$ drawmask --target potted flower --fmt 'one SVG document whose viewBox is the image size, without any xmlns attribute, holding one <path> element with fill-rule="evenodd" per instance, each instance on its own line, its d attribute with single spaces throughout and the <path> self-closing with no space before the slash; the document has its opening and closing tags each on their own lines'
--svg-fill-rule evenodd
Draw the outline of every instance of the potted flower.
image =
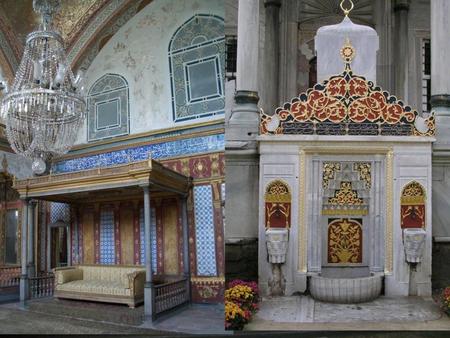
<svg viewBox="0 0 450 338">
<path fill-rule="evenodd" d="M 247 324 L 251 319 L 253 314 L 257 312 L 258 308 L 259 294 L 258 285 L 254 282 L 249 282 L 241 280 L 234 280 L 228 284 L 228 288 L 225 292 L 225 311 L 226 315 L 225 322 L 225 326 L 227 330 L 242 330 L 245 324 Z"/>
</svg>

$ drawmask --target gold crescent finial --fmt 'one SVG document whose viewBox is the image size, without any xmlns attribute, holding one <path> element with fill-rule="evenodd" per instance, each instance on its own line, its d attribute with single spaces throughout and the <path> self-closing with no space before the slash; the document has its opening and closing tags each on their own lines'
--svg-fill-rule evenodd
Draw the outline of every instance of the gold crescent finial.
<svg viewBox="0 0 450 338">
<path fill-rule="evenodd" d="M 344 8 L 344 6 L 345 0 L 342 0 L 340 3 L 340 7 L 344 13 L 345 16 L 348 16 L 351 11 L 354 7 L 354 5 L 353 1 L 349 0 L 348 0 L 350 3 L 350 8 Z"/>
</svg>

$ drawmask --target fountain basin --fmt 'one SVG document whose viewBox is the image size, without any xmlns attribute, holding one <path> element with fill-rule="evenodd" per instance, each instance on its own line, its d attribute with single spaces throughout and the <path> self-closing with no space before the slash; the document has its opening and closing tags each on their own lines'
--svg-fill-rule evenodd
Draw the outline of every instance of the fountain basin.
<svg viewBox="0 0 450 338">
<path fill-rule="evenodd" d="M 356 303 L 367 302 L 375 299 L 380 295 L 382 287 L 383 274 L 372 274 L 369 276 L 364 277 L 346 278 L 326 277 L 319 275 L 314 275 L 310 277 L 310 291 L 313 298 L 320 301 L 336 303 Z"/>
</svg>

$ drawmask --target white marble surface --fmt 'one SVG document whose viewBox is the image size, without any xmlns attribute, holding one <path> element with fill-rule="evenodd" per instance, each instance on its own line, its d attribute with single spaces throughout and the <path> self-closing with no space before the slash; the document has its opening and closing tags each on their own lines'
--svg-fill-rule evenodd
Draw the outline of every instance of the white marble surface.
<svg viewBox="0 0 450 338">
<path fill-rule="evenodd" d="M 354 73 L 362 76 L 371 81 L 376 82 L 376 54 L 379 47 L 379 41 L 378 36 L 375 30 L 368 26 L 355 24 L 346 16 L 343 21 L 336 25 L 332 25 L 324 26 L 318 29 L 315 39 L 315 46 L 317 53 L 317 82 L 321 82 L 327 79 L 331 76 L 342 73 L 344 66 L 343 60 L 340 55 L 340 51 L 347 38 L 355 49 L 356 53 L 352 63 L 352 68 Z"/>
<path fill-rule="evenodd" d="M 0 170 L 4 171 L 3 161 L 6 157 L 6 170 L 9 174 L 13 175 L 18 179 L 23 179 L 28 178 L 33 176 L 31 165 L 32 161 L 28 158 L 23 157 L 14 153 L 5 152 L 0 150 Z"/>
<path fill-rule="evenodd" d="M 379 238 L 371 246 L 371 251 L 363 254 L 371 256 L 368 263 L 371 270 L 382 272 L 389 268 L 385 265 L 386 246 L 385 227 L 386 211 L 385 188 L 385 155 L 388 148 L 393 150 L 393 200 L 387 202 L 392 204 L 392 271 L 388 270 L 385 279 L 385 294 L 391 296 L 408 296 L 410 289 L 410 267 L 406 263 L 400 223 L 400 199 L 402 190 L 410 181 L 417 181 L 425 188 L 427 196 L 431 196 L 431 138 L 413 137 L 415 138 L 399 137 L 395 138 L 385 137 L 372 138 L 368 137 L 296 136 L 278 135 L 272 138 L 259 136 L 260 168 L 259 207 L 259 239 L 264 238 L 265 233 L 264 222 L 264 191 L 269 182 L 279 178 L 289 184 L 292 194 L 291 228 L 286 263 L 281 266 L 286 283 L 286 295 L 291 295 L 296 292 L 304 292 L 306 287 L 306 271 L 301 271 L 299 260 L 302 251 L 299 224 L 301 224 L 299 210 L 300 192 L 300 150 L 305 149 L 320 149 L 319 154 L 311 153 L 306 154 L 306 205 L 305 210 L 306 234 L 317 228 L 317 223 L 311 219 L 312 215 L 320 215 L 320 209 L 312 207 L 318 195 L 310 187 L 313 181 L 318 181 L 318 175 L 312 175 L 311 157 L 318 159 L 331 158 L 326 152 L 327 147 L 332 151 L 342 148 L 342 153 L 333 153 L 333 159 L 371 161 L 375 164 L 381 162 L 381 170 L 377 175 L 380 181 L 374 181 L 375 186 L 379 186 L 380 201 L 375 213 L 373 207 L 370 215 L 380 219 L 380 229 L 368 237 Z M 415 275 L 418 296 L 429 296 L 431 292 L 431 277 L 432 215 L 431 198 L 426 199 L 426 229 L 427 234 L 423 260 L 418 266 Z M 308 272 L 319 272 L 324 253 L 323 244 L 319 237 L 309 236 L 306 241 L 307 251 Z M 262 294 L 267 294 L 267 287 L 271 274 L 271 268 L 267 260 L 267 251 L 264 241 L 259 242 L 259 282 Z M 371 218 L 368 225 L 372 229 L 377 223 Z M 356 154 L 362 151 L 368 155 Z M 369 154 L 374 151 L 379 154 Z M 314 186 L 319 186 L 318 182 Z"/>
<path fill-rule="evenodd" d="M 237 90 L 248 90 L 258 92 L 258 78 L 259 50 L 258 46 L 260 39 L 260 33 L 259 29 L 260 19 L 260 0 L 240 0 L 238 10 L 238 37 L 239 35 L 237 50 Z"/>
<path fill-rule="evenodd" d="M 361 322 L 406 322 L 427 321 L 439 319 L 442 315 L 438 307 L 430 298 L 414 297 L 405 297 L 395 298 L 381 297 L 371 302 L 356 304 L 337 304 L 315 301 L 309 296 L 299 296 L 268 298 L 264 298 L 259 311 L 256 315 L 255 321 L 260 321 L 308 323 L 316 322 L 329 323 L 348 323 L 357 321 Z"/>
<path fill-rule="evenodd" d="M 448 79 L 450 72 L 450 46 L 449 42 L 450 20 L 450 1 L 446 0 L 435 0 L 430 1 L 431 11 L 431 73 L 431 77 L 433 80 L 431 84 L 431 91 L 432 95 L 446 94 L 450 96 L 450 82 Z"/>
</svg>

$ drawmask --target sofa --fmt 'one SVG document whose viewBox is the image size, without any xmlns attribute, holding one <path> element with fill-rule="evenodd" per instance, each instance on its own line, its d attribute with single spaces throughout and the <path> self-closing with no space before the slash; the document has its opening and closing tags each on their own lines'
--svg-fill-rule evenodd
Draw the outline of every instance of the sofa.
<svg viewBox="0 0 450 338">
<path fill-rule="evenodd" d="M 71 267 L 59 268 L 55 269 L 55 287 L 54 296 L 58 298 L 73 299 L 126 304 L 132 308 L 143 302 L 144 298 L 145 268 L 137 266 L 111 265 L 79 265 Z"/>
</svg>

